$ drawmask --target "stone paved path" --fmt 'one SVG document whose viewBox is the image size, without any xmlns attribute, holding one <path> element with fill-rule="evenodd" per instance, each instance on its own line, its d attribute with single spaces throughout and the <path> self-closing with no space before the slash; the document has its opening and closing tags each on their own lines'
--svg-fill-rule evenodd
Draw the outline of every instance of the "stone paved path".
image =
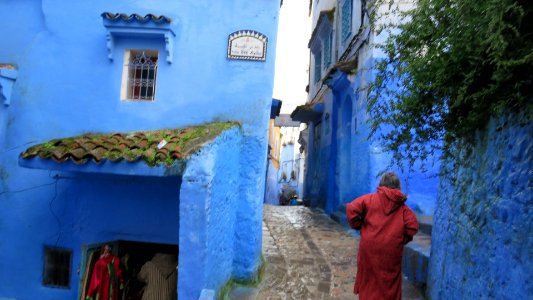
<svg viewBox="0 0 533 300">
<path fill-rule="evenodd" d="M 266 272 L 260 287 L 257 299 L 280 300 L 296 299 L 300 300 L 305 299 L 357 299 L 353 293 L 353 284 L 356 271 L 356 250 L 359 240 L 346 228 L 335 222 L 320 210 L 315 210 L 300 206 L 278 206 L 264 205 L 263 235 L 263 254 L 267 262 Z M 403 300 L 420 300 L 424 299 L 418 290 L 411 286 L 404 280 L 403 291 Z"/>
</svg>

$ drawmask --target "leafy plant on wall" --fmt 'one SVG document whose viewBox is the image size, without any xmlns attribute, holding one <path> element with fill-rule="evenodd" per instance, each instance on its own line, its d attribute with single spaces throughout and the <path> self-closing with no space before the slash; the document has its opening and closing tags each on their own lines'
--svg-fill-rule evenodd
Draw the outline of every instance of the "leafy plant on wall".
<svg viewBox="0 0 533 300">
<path fill-rule="evenodd" d="M 503 113 L 531 109 L 533 96 L 533 6 L 524 1 L 506 0 L 417 0 L 413 8 L 402 12 L 397 5 L 398 1 L 375 0 L 368 9 L 374 29 L 378 33 L 388 32 L 389 36 L 384 42 L 375 46 L 385 53 L 385 58 L 376 62 L 373 80 L 368 89 L 368 109 L 371 131 L 370 136 L 379 140 L 386 151 L 393 153 L 393 163 L 403 167 L 412 167 L 416 161 L 425 162 L 441 149 L 444 156 L 451 155 L 450 143 L 457 139 L 473 141 L 476 130 L 484 127 L 490 118 Z M 401 17 L 399 22 L 383 22 L 392 13 Z M 377 6 L 386 7 L 385 13 L 380 13 Z"/>
</svg>

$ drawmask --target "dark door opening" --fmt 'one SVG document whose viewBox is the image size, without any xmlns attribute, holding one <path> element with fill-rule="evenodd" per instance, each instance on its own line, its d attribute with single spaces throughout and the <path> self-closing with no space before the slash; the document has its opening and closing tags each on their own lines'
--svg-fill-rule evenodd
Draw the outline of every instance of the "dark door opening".
<svg viewBox="0 0 533 300">
<path fill-rule="evenodd" d="M 139 274 L 143 266 L 154 258 L 158 253 L 158 257 L 164 256 L 168 257 L 172 256 L 175 260 L 176 266 L 175 276 L 177 276 L 177 265 L 179 253 L 179 249 L 178 245 L 139 242 L 118 240 L 119 241 L 113 241 L 88 245 L 82 247 L 82 259 L 80 271 L 82 275 L 80 285 L 80 300 L 85 300 L 90 286 L 94 268 L 102 253 L 104 245 L 109 245 L 111 249 L 112 254 L 120 258 L 120 268 L 123 276 L 123 288 L 119 294 L 119 299 L 128 300 L 140 300 L 148 285 L 146 278 L 142 278 Z M 176 292 L 174 288 L 172 298 L 177 299 Z"/>
</svg>

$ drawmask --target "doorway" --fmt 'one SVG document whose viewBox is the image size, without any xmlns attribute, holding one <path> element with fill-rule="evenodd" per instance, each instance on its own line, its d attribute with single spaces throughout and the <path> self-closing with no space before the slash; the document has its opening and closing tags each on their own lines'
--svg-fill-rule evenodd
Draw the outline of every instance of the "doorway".
<svg viewBox="0 0 533 300">
<path fill-rule="evenodd" d="M 92 244 L 82 246 L 82 258 L 80 272 L 82 275 L 80 278 L 79 299 L 84 300 L 86 299 L 92 276 L 94 267 L 100 257 L 104 245 L 110 246 L 112 254 L 120 258 L 120 267 L 122 272 L 124 283 L 119 299 L 126 300 L 140 300 L 144 291 L 145 284 L 138 276 L 141 268 L 157 254 L 166 254 L 175 256 L 177 263 L 179 255 L 179 249 L 178 245 L 119 240 Z M 176 299 L 176 294 L 173 299 Z"/>
</svg>

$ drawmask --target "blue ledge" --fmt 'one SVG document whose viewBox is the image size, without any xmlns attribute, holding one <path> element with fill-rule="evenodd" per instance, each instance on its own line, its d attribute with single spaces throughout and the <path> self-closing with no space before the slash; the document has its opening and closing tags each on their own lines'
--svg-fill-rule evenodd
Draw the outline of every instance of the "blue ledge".
<svg viewBox="0 0 533 300">
<path fill-rule="evenodd" d="M 280 115 L 280 110 L 282 105 L 282 101 L 278 99 L 274 99 L 274 97 L 272 100 L 270 118 L 273 119 Z"/>
<path fill-rule="evenodd" d="M 301 122 L 303 123 L 314 122 L 318 121 L 321 117 L 324 110 L 324 103 L 317 103 L 315 104 L 308 104 L 297 106 L 295 110 L 290 114 L 291 120 Z"/>
<path fill-rule="evenodd" d="M 173 57 L 174 40 L 175 34 L 171 28 L 171 19 L 164 16 L 157 16 L 150 14 L 143 16 L 135 14 L 130 15 L 120 14 L 114 14 L 106 12 L 101 15 L 103 19 L 103 24 L 107 31 L 107 40 L 108 58 L 113 61 L 113 54 L 115 39 L 123 37 L 159 39 L 165 43 L 166 56 L 166 60 L 168 63 L 172 63 Z"/>
<path fill-rule="evenodd" d="M 345 73 L 338 70 L 333 73 L 329 79 L 327 79 L 325 83 L 332 89 L 337 91 L 340 90 L 346 89 L 350 85 L 350 81 Z"/>
<path fill-rule="evenodd" d="M 186 163 L 185 161 L 176 161 L 172 166 L 168 167 L 163 165 L 157 166 L 149 166 L 143 161 L 130 162 L 123 160 L 114 162 L 109 160 L 106 160 L 99 163 L 88 163 L 80 165 L 71 161 L 67 161 L 59 163 L 52 160 L 37 157 L 30 159 L 25 159 L 19 158 L 19 165 L 23 167 L 34 169 L 55 170 L 61 171 L 89 173 L 110 174 L 118 175 L 141 176 L 152 176 L 156 177 L 175 176 L 182 176 Z"/>
</svg>

